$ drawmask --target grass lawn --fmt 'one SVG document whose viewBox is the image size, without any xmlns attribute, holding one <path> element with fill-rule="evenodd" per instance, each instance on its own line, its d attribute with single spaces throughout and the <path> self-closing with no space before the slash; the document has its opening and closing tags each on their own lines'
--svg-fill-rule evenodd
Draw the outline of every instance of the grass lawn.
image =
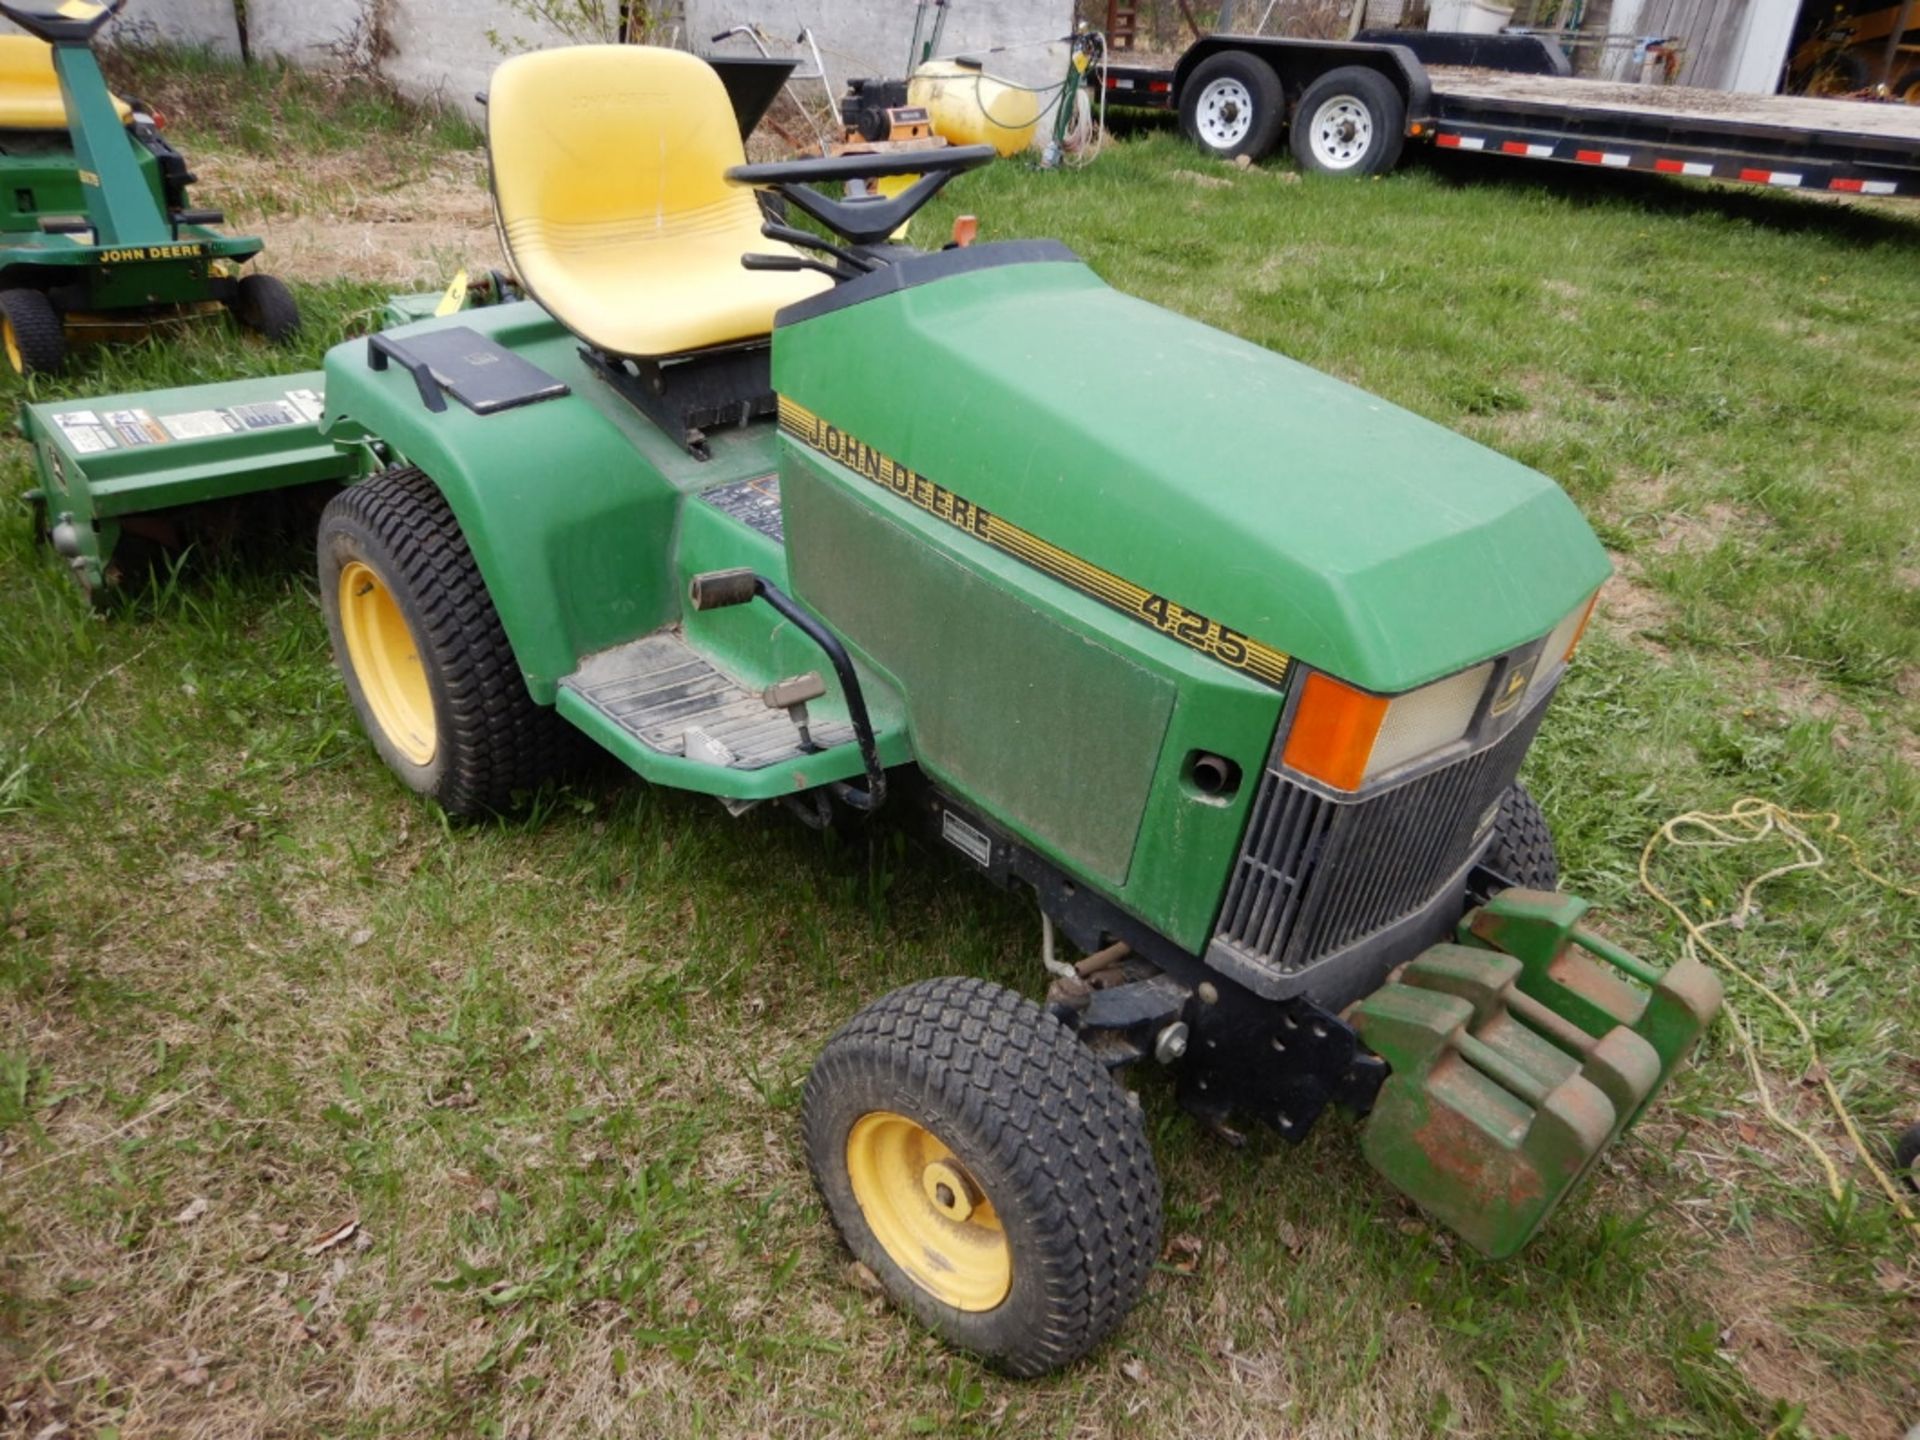
<svg viewBox="0 0 1920 1440">
<path fill-rule="evenodd" d="M 1261 1134 L 1237 1153 L 1197 1131 L 1158 1075 L 1140 1081 L 1168 1193 L 1169 1252 L 1146 1300 L 1114 1341 L 1066 1375 L 1015 1384 L 941 1347 L 859 1285 L 803 1172 L 797 1094 L 818 1045 L 862 1001 L 924 974 L 968 973 L 1039 991 L 1035 914 L 890 831 L 828 844 L 785 819 L 607 778 L 550 795 L 516 821 L 456 830 L 397 788 L 360 734 L 330 664 L 305 545 L 267 542 L 191 558 L 175 577 L 96 619 L 10 504 L 0 556 L 0 1434 L 159 1436 L 960 1435 L 1897 1437 L 1920 1417 L 1920 1256 L 1842 1135 L 1787 1021 L 1731 979 L 1776 1105 L 1826 1150 L 1849 1187 L 1836 1202 L 1809 1150 L 1770 1121 L 1729 1026 L 1522 1258 L 1495 1266 L 1467 1255 L 1371 1178 L 1349 1122 L 1330 1118 L 1297 1150 Z M 1150 127 L 1064 175 L 1005 164 L 957 183 L 921 235 L 975 210 L 987 237 L 1058 236 L 1114 283 L 1340 375 L 1538 467 L 1568 487 L 1615 554 L 1619 572 L 1526 772 L 1558 833 L 1569 888 L 1594 898 L 1632 949 L 1670 961 L 1681 935 L 1636 882 L 1640 846 L 1667 816 L 1755 795 L 1838 815 L 1870 866 L 1914 888 L 1920 827 L 1920 210 L 1456 158 L 1358 184 L 1218 166 Z M 328 343 L 363 329 L 386 286 L 493 259 L 471 130 L 294 78 L 148 66 L 135 75 L 238 228 L 262 229 L 310 317 L 302 355 L 285 357 L 212 328 L 173 343 L 93 356 L 41 397 L 129 390 L 316 363 Z M 1832 1078 L 1875 1145 L 1920 1116 L 1920 903 L 1861 876 L 1836 842 L 1827 868 L 1781 879 L 1726 944 L 1808 1018 Z M 1660 880 L 1699 918 L 1724 913 L 1743 879 L 1790 856 L 1777 845 L 1661 856 Z M 3 441 L 0 488 L 16 497 L 32 483 L 24 446 Z"/>
</svg>

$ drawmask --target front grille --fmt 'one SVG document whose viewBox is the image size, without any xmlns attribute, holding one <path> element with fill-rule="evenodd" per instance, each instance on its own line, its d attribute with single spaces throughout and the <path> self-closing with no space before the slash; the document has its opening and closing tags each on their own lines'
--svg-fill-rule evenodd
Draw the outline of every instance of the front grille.
<svg viewBox="0 0 1920 1440">
<path fill-rule="evenodd" d="M 1547 707 L 1543 702 L 1497 741 L 1446 766 L 1356 802 L 1332 800 L 1313 791 L 1279 771 L 1279 741 L 1263 775 L 1214 939 L 1259 969 L 1292 976 L 1423 907 L 1471 858 L 1479 822 L 1513 782 Z"/>
</svg>

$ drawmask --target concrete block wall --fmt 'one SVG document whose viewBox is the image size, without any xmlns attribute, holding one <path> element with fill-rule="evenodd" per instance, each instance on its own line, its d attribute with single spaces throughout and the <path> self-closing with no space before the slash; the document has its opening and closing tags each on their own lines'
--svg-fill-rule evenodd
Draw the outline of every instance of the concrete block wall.
<svg viewBox="0 0 1920 1440">
<path fill-rule="evenodd" d="M 451 104 L 478 114 L 473 96 L 507 52 L 568 42 L 566 37 L 498 0 L 244 0 L 247 51 L 256 58 L 279 57 L 299 65 L 323 68 L 342 63 L 341 51 L 373 21 L 384 41 L 373 63 L 405 96 Z M 750 42 L 738 38 L 717 46 L 710 37 L 741 23 L 759 23 L 772 42 L 773 53 L 807 54 L 794 40 L 803 28 L 811 28 L 836 93 L 852 75 L 900 75 L 906 62 L 916 8 L 911 0 L 682 0 L 684 23 L 679 44 L 697 52 L 755 54 Z M 1067 35 L 1073 20 L 1073 0 L 955 0 L 939 50 L 944 54 L 981 54 L 990 72 L 1028 84 L 1052 84 L 1065 70 L 1065 47 L 1046 43 Z M 107 33 L 208 48 L 231 56 L 242 50 L 234 0 L 135 0 Z"/>
</svg>

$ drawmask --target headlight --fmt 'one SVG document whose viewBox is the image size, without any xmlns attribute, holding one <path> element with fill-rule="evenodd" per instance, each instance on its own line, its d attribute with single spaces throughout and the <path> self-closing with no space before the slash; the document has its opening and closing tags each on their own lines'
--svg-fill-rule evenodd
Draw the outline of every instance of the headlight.
<svg viewBox="0 0 1920 1440">
<path fill-rule="evenodd" d="M 1283 754 L 1283 764 L 1339 789 L 1353 791 L 1378 777 L 1457 742 L 1467 735 L 1496 665 L 1490 661 L 1391 699 L 1370 695 L 1317 672 L 1308 675 Z"/>
</svg>

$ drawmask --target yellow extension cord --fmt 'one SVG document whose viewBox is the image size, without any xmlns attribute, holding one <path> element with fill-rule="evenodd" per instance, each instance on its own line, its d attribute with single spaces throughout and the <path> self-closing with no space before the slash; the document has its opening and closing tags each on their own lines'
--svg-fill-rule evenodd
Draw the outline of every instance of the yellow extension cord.
<svg viewBox="0 0 1920 1440">
<path fill-rule="evenodd" d="M 1865 865 L 1857 842 L 1840 830 L 1840 816 L 1831 812 L 1797 812 L 1757 797 L 1744 797 L 1726 812 L 1689 811 L 1665 822 L 1646 842 L 1639 861 L 1639 882 L 1648 895 L 1671 911 L 1685 929 L 1684 954 L 1697 960 L 1702 950 L 1781 1012 L 1804 1041 L 1809 1059 L 1808 1074 L 1817 1076 L 1831 1108 L 1874 1179 L 1905 1223 L 1920 1233 L 1920 1218 L 1861 1134 L 1835 1084 L 1808 1025 L 1787 998 L 1731 958 L 1707 936 L 1711 930 L 1742 925 L 1754 907 L 1754 893 L 1767 882 L 1796 872 L 1820 870 L 1828 858 L 1809 830 L 1834 837 L 1849 849 L 1852 866 L 1877 884 L 1906 897 L 1920 899 L 1920 892 L 1899 884 Z M 1652 879 L 1651 864 L 1662 843 L 1674 848 L 1720 848 L 1761 843 L 1775 835 L 1797 850 L 1798 859 L 1765 871 L 1744 884 L 1733 911 L 1703 923 L 1696 922 Z M 1838 1201 L 1845 1193 L 1839 1170 L 1822 1145 L 1778 1109 L 1761 1069 L 1755 1040 L 1730 999 L 1722 1007 L 1738 1039 L 1767 1117 L 1803 1144 L 1823 1168 L 1830 1194 Z"/>
</svg>

